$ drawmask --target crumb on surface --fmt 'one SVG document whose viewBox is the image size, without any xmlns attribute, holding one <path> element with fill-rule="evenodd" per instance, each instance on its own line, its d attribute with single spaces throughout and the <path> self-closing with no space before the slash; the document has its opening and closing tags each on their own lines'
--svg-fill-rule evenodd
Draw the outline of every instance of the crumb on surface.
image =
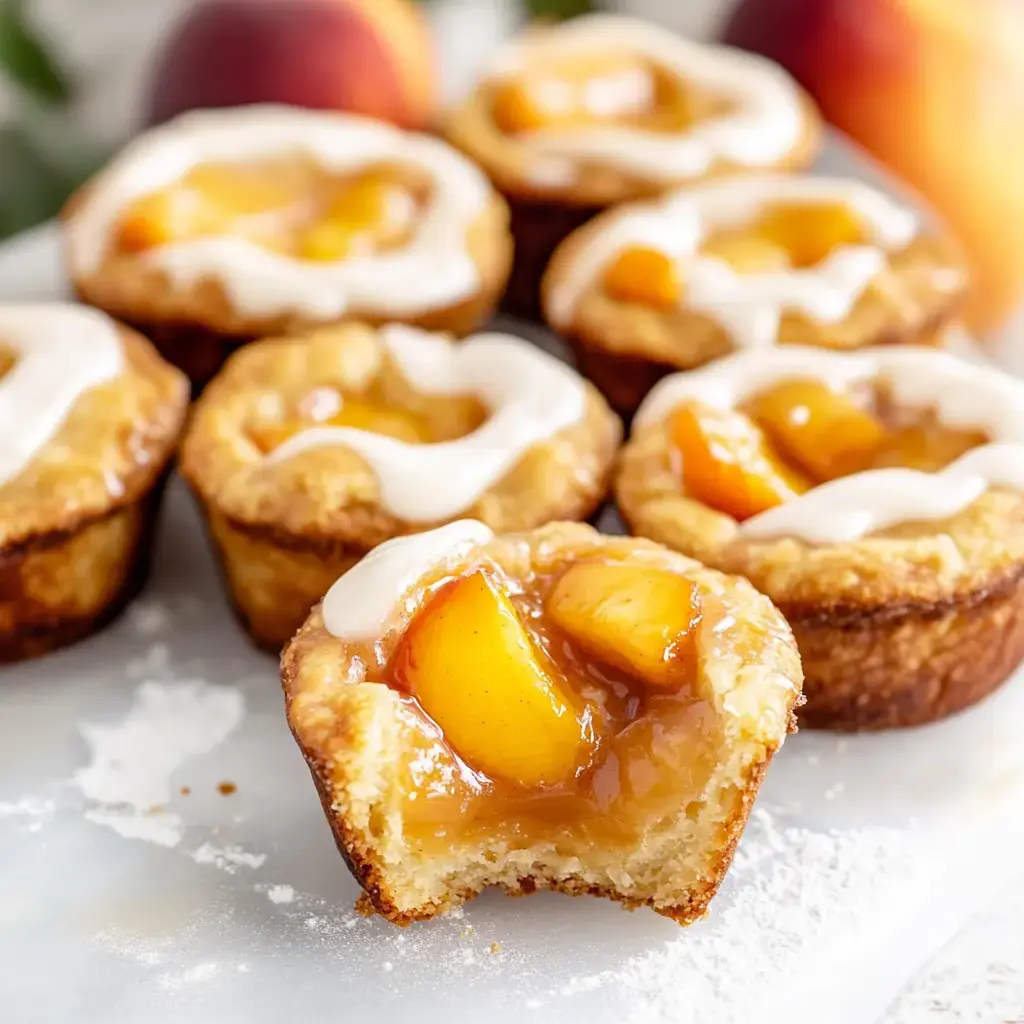
<svg viewBox="0 0 1024 1024">
<path fill-rule="evenodd" d="M 217 791 L 223 796 L 228 796 L 237 792 L 237 786 L 235 783 L 228 781 L 223 781 L 217 784 Z"/>
</svg>

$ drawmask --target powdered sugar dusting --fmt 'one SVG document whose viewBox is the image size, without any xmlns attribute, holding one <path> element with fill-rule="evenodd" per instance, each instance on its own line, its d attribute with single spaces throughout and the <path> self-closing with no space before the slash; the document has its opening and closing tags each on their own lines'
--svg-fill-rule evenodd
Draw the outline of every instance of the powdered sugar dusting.
<svg viewBox="0 0 1024 1024">
<path fill-rule="evenodd" d="M 199 982 L 209 981 L 219 974 L 221 970 L 220 965 L 213 961 L 206 961 L 179 972 L 169 972 L 159 975 L 156 980 L 158 986 L 166 991 L 174 991 Z"/>
<path fill-rule="evenodd" d="M 266 860 L 266 855 L 253 853 L 239 846 L 230 844 L 220 848 L 208 842 L 203 844 L 190 855 L 196 863 L 213 865 L 231 875 L 239 867 L 254 869 L 260 868 Z"/>
<path fill-rule="evenodd" d="M 0 820 L 9 819 L 16 821 L 28 832 L 38 832 L 46 822 L 52 819 L 55 808 L 54 801 L 31 795 L 27 795 L 13 801 L 0 801 Z"/>
<path fill-rule="evenodd" d="M 266 894 L 271 902 L 275 904 L 289 904 L 293 902 L 295 898 L 295 891 L 292 886 L 287 885 L 275 884 L 266 889 Z"/>
<path fill-rule="evenodd" d="M 687 1024 L 713 1020 L 718 1024 L 744 1023 L 765 1010 L 765 993 L 781 992 L 820 948 L 862 923 L 881 906 L 878 901 L 913 875 L 920 843 L 913 833 L 885 828 L 819 832 L 780 825 L 769 811 L 755 811 L 728 878 L 708 920 L 682 932 L 660 948 L 632 957 L 615 969 L 573 978 L 557 989 L 532 996 L 528 1008 L 548 1006 L 554 1001 L 603 988 L 620 999 L 630 1024 L 660 1021 Z"/>
<path fill-rule="evenodd" d="M 1024 1020 L 1024 929 L 1020 926 L 1024 915 L 1024 874 L 1000 894 L 985 911 L 977 915 L 966 930 L 944 949 L 900 996 L 885 1019 L 886 1024 L 981 1024 L 989 1022 L 1016 1022 Z"/>
<path fill-rule="evenodd" d="M 87 810 L 87 819 L 110 828 L 126 838 L 145 840 L 168 848 L 180 842 L 182 827 L 181 816 L 162 807 L 171 797 L 170 777 L 188 758 L 208 752 L 225 739 L 240 723 L 244 710 L 244 699 L 236 687 L 214 686 L 199 680 L 170 683 L 147 681 L 136 689 L 131 709 L 123 720 L 113 723 L 84 723 L 78 728 L 89 749 L 90 763 L 75 773 L 72 781 L 87 799 L 100 806 Z"/>
</svg>

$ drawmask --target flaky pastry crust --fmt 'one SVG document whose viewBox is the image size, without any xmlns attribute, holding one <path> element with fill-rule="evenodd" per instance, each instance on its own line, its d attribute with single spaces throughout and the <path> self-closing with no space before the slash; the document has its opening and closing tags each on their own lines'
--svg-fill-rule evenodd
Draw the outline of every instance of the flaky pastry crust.
<svg viewBox="0 0 1024 1024">
<path fill-rule="evenodd" d="M 145 578 L 153 526 L 166 471 L 186 414 L 188 390 L 184 375 L 162 361 L 146 340 L 129 328 L 117 327 L 126 358 L 126 372 L 81 394 L 56 434 L 19 473 L 0 487 L 0 661 L 11 661 L 38 655 L 83 637 L 112 619 L 139 589 Z"/>
<path fill-rule="evenodd" d="M 712 315 L 688 308 L 685 303 L 668 311 L 615 299 L 604 290 L 599 276 L 582 292 L 567 323 L 552 315 L 552 299 L 592 240 L 609 229 L 618 219 L 635 214 L 636 206 L 608 211 L 585 224 L 567 238 L 554 253 L 542 279 L 541 292 L 546 321 L 572 344 L 580 370 L 599 387 L 616 409 L 625 415 L 634 412 L 652 386 L 668 373 L 695 368 L 736 350 L 728 331 Z M 891 255 L 885 268 L 856 302 L 846 319 L 827 325 L 790 312 L 783 315 L 779 331 L 780 344 L 808 345 L 843 352 L 880 344 L 938 344 L 945 328 L 956 318 L 964 302 L 966 280 L 959 251 L 949 238 L 935 234 L 921 234 L 902 250 Z M 946 279 L 958 281 L 954 288 L 936 285 Z"/>
<path fill-rule="evenodd" d="M 447 399 L 423 394 L 400 371 L 375 331 L 367 325 L 342 325 L 295 337 L 265 340 L 235 354 L 199 400 L 182 449 L 181 470 L 202 507 L 222 561 L 236 606 L 256 642 L 276 650 L 293 635 L 312 605 L 338 576 L 383 540 L 439 525 L 404 521 L 384 508 L 376 475 L 363 458 L 345 447 L 315 448 L 278 463 L 267 463 L 251 432 L 318 385 L 359 392 L 373 379 L 384 385 L 395 407 L 444 418 Z M 613 459 L 621 437 L 621 425 L 598 393 L 588 385 L 584 418 L 529 450 L 517 464 L 458 517 L 478 518 L 496 531 L 530 528 L 553 519 L 586 519 L 596 511 L 607 493 Z"/>
<path fill-rule="evenodd" d="M 997 687 L 1024 657 L 1024 495 L 992 488 L 968 507 L 946 519 L 902 523 L 856 541 L 815 546 L 794 538 L 746 540 L 739 536 L 737 520 L 684 495 L 672 459 L 666 421 L 638 426 L 622 453 L 614 485 L 618 507 L 631 532 L 651 538 L 729 572 L 743 575 L 777 604 L 793 628 L 803 659 L 808 703 L 800 719 L 812 726 L 850 730 L 917 724 L 943 717 L 979 700 Z"/>
<path fill-rule="evenodd" d="M 318 606 L 283 653 L 281 671 L 289 724 L 308 764 L 339 849 L 375 911 L 400 925 L 435 916 L 494 885 L 516 896 L 544 889 L 609 897 L 631 908 L 646 906 L 685 925 L 702 917 L 728 868 L 767 765 L 789 731 L 795 731 L 793 710 L 800 702 L 800 663 L 789 629 L 772 604 L 745 581 L 726 576 L 649 541 L 601 535 L 584 524 L 553 523 L 529 533 L 501 536 L 466 556 L 464 566 L 446 564 L 443 575 L 467 570 L 481 561 L 499 566 L 512 580 L 557 571 L 578 560 L 594 558 L 635 562 L 683 573 L 723 603 L 738 643 L 727 653 L 717 651 L 702 664 L 699 691 L 710 703 L 722 726 L 722 753 L 698 807 L 681 807 L 675 820 L 648 822 L 634 850 L 604 849 L 594 843 L 570 852 L 540 843 L 536 849 L 512 849 L 477 835 L 467 842 L 453 836 L 450 858 L 425 857 L 403 830 L 401 764 L 412 748 L 397 694 L 381 683 L 365 682 L 366 667 L 345 643 L 327 632 Z M 396 606 L 380 642 L 386 658 L 422 606 L 432 577 L 426 576 Z"/>
</svg>

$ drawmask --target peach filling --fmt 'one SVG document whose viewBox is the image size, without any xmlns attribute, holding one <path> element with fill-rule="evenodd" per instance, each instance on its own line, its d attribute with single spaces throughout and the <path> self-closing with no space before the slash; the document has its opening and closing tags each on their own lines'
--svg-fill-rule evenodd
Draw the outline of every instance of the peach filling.
<svg viewBox="0 0 1024 1024">
<path fill-rule="evenodd" d="M 139 198 L 126 209 L 116 226 L 115 243 L 121 252 L 134 253 L 173 243 L 224 235 L 241 237 L 277 252 L 312 261 L 333 261 L 399 247 L 410 236 L 426 194 L 425 186 L 410 169 L 382 165 L 347 175 L 333 173 L 312 161 L 294 157 L 248 163 L 214 163 L 199 165 L 167 188 Z"/>
<path fill-rule="evenodd" d="M 837 391 L 816 380 L 796 379 L 782 382 L 755 395 L 738 410 L 719 410 L 691 400 L 676 409 L 669 421 L 671 443 L 686 494 L 741 521 L 780 504 L 818 484 L 865 470 L 896 466 L 929 472 L 940 470 L 971 449 L 988 441 L 984 432 L 949 428 L 930 410 L 914 413 L 894 408 L 882 392 L 869 390 L 862 396 Z"/>
<path fill-rule="evenodd" d="M 675 262 L 668 256 L 656 250 L 643 247 L 630 247 L 620 253 L 605 270 L 603 284 L 606 293 L 616 301 L 641 304 L 661 310 L 667 310 L 677 306 L 682 295 L 682 285 Z"/>
<path fill-rule="evenodd" d="M 718 101 L 695 95 L 674 76 L 652 63 L 631 55 L 594 54 L 563 61 L 551 67 L 531 68 L 529 74 L 499 84 L 493 89 L 491 111 L 497 125 L 504 132 L 512 135 L 550 128 L 568 128 L 598 125 L 627 125 L 659 132 L 679 132 L 722 105 Z"/>
<path fill-rule="evenodd" d="M 770 206 L 754 221 L 741 227 L 727 228 L 712 232 L 704 241 L 700 250 L 702 255 L 713 256 L 726 262 L 738 273 L 754 274 L 809 268 L 821 262 L 839 247 L 863 243 L 864 235 L 860 220 L 847 205 L 836 202 L 822 203 L 781 203 Z"/>
<path fill-rule="evenodd" d="M 838 247 L 863 241 L 861 226 L 852 211 L 842 204 L 781 204 L 771 207 L 752 224 L 713 231 L 702 243 L 698 255 L 722 260 L 739 274 L 766 274 L 810 267 L 820 262 Z M 641 304 L 659 310 L 667 310 L 679 305 L 685 285 L 675 260 L 664 253 L 646 246 L 632 246 L 621 251 L 605 269 L 602 280 L 604 292 L 617 301 Z"/>
<path fill-rule="evenodd" d="M 253 442 L 264 453 L 268 453 L 299 433 L 314 427 L 347 427 L 381 435 L 411 444 L 427 444 L 455 440 L 470 433 L 486 420 L 486 411 L 476 397 L 471 395 L 454 395 L 441 398 L 428 397 L 416 401 L 404 396 L 391 396 L 379 385 L 351 396 L 331 387 L 314 388 L 279 417 L 256 418 L 249 426 L 248 433 Z"/>
<path fill-rule="evenodd" d="M 530 845 L 541 835 L 578 839 L 598 833 L 627 843 L 651 811 L 673 813 L 700 797 L 716 761 L 720 734 L 716 716 L 701 691 L 701 667 L 707 645 L 729 645 L 724 611 L 713 596 L 701 594 L 690 580 L 666 569 L 594 560 L 516 582 L 491 565 L 436 583 L 390 655 L 378 647 L 367 654 L 371 677 L 403 693 L 416 752 L 409 761 L 404 816 L 407 831 L 426 844 L 481 829 L 502 831 L 510 845 Z"/>
<path fill-rule="evenodd" d="M 776 506 L 808 489 L 811 481 L 783 460 L 771 440 L 758 425 L 741 413 L 730 410 L 719 410 L 698 402 L 689 402 L 675 412 L 672 422 L 672 436 L 675 448 L 682 458 L 682 480 L 687 493 L 741 520 Z"/>
</svg>

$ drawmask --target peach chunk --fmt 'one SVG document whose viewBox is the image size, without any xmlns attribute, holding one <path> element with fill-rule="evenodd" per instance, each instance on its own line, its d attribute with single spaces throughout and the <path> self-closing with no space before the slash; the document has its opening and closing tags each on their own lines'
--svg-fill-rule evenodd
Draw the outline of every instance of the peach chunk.
<svg viewBox="0 0 1024 1024">
<path fill-rule="evenodd" d="M 700 619 L 700 604 L 695 587 L 688 579 L 666 570 L 621 564 L 581 563 L 570 568 L 557 583 L 546 601 L 545 609 L 550 619 L 593 655 L 657 688 L 675 688 L 692 679 L 696 668 L 696 627 Z"/>
<path fill-rule="evenodd" d="M 214 234 L 224 230 L 227 220 L 196 197 L 181 189 L 172 189 L 143 197 L 132 204 L 120 219 L 116 233 L 118 247 L 124 252 L 140 252 L 177 241 Z"/>
<path fill-rule="evenodd" d="M 497 86 L 493 95 L 491 111 L 499 128 L 510 135 L 554 126 L 636 120 L 658 113 L 658 84 L 651 69 L 631 57 L 617 57 L 607 54 L 594 54 L 564 62 L 558 68 L 531 73 L 530 77 L 512 79 Z M 682 115 L 677 111 L 671 111 L 677 119 Z"/>
<path fill-rule="evenodd" d="M 811 485 L 801 472 L 787 465 L 777 453 L 769 439 L 756 424 L 743 414 L 732 410 L 721 410 L 696 402 L 688 402 L 675 412 L 671 424 L 672 438 L 682 460 L 682 480 L 688 495 L 739 520 L 743 520 L 783 503 L 808 489 Z"/>
<path fill-rule="evenodd" d="M 723 230 L 711 234 L 701 247 L 701 255 L 712 256 L 725 262 L 737 272 L 749 274 L 778 272 L 790 269 L 791 263 L 787 248 L 749 231 Z"/>
<path fill-rule="evenodd" d="M 650 248 L 632 247 L 621 252 L 605 271 L 602 283 L 607 294 L 616 301 L 637 303 L 663 310 L 674 308 L 678 303 L 682 292 L 682 288 L 675 262 L 666 254 Z"/>
<path fill-rule="evenodd" d="M 860 220 L 846 204 L 835 202 L 798 204 L 793 203 L 779 204 L 765 211 L 757 221 L 755 231 L 763 239 L 786 250 L 793 266 L 797 268 L 807 268 L 819 263 L 840 246 L 858 244 L 864 239 Z"/>
<path fill-rule="evenodd" d="M 928 472 L 939 471 L 972 449 L 986 443 L 988 439 L 986 435 L 978 431 L 955 430 L 936 425 L 900 428 L 889 432 L 872 462 L 873 468 L 902 467 Z"/>
<path fill-rule="evenodd" d="M 410 223 L 414 207 L 412 196 L 396 182 L 378 174 L 368 173 L 347 184 L 332 200 L 323 219 L 313 224 L 303 232 L 300 242 L 300 254 L 308 259 L 328 261 L 347 258 L 360 244 L 376 248 L 397 241 Z"/>
<path fill-rule="evenodd" d="M 761 393 L 748 403 L 747 410 L 788 457 L 819 481 L 829 480 L 866 469 L 885 438 L 885 428 L 875 415 L 859 406 L 850 396 L 834 391 L 824 384 L 814 380 L 794 380 L 781 383 Z"/>
<path fill-rule="evenodd" d="M 315 427 L 325 426 L 350 427 L 390 437 L 409 443 L 430 443 L 434 439 L 426 418 L 405 410 L 392 408 L 356 399 L 345 399 L 339 412 L 326 419 L 312 421 L 299 418 L 291 418 L 257 428 L 254 432 L 256 442 L 263 451 L 271 451 L 299 432 Z"/>
<path fill-rule="evenodd" d="M 568 780 L 585 761 L 589 749 L 584 737 L 585 724 L 568 691 L 522 625 L 510 601 L 486 572 L 478 571 L 444 585 L 412 621 L 393 658 L 395 682 L 415 696 L 423 709 L 436 722 L 453 749 L 473 768 L 490 777 L 526 787 L 554 785 Z"/>
<path fill-rule="evenodd" d="M 122 217 L 118 229 L 118 244 L 123 251 L 134 252 L 169 243 L 228 232 L 237 226 L 237 230 L 244 231 L 240 223 L 246 218 L 283 210 L 296 202 L 311 175 L 309 167 L 296 162 L 269 161 L 253 165 L 211 164 L 197 166 L 179 181 L 163 190 L 143 196 L 130 205 Z"/>
</svg>

